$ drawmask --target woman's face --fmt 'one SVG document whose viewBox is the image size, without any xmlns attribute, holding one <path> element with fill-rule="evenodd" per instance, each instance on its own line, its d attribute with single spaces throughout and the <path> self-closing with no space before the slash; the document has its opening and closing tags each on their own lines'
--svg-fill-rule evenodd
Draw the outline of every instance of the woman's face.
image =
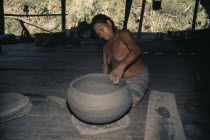
<svg viewBox="0 0 210 140">
<path fill-rule="evenodd" d="M 108 41 L 109 40 L 112 38 L 113 38 L 114 34 L 112 30 L 112 25 L 110 21 L 108 20 L 107 19 L 107 23 L 99 23 L 99 22 L 93 25 L 93 28 L 97 35 L 101 38 Z"/>
</svg>

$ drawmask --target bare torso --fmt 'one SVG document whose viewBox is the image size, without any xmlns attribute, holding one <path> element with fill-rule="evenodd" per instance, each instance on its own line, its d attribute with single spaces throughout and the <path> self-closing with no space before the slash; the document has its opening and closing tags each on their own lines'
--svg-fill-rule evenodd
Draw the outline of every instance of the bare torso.
<svg viewBox="0 0 210 140">
<path fill-rule="evenodd" d="M 118 67 L 118 66 L 121 62 L 122 61 L 127 57 L 130 52 L 129 48 L 126 45 L 121 39 L 119 36 L 119 32 L 118 32 L 112 41 L 107 42 L 106 46 L 105 44 L 106 50 L 105 48 L 107 55 L 106 60 L 109 65 L 111 66 L 111 70 L 113 70 Z M 144 65 L 139 56 L 136 60 L 125 69 L 123 77 L 128 78 L 126 77 L 131 77 L 136 75 L 142 71 L 143 71 L 144 67 Z"/>
</svg>

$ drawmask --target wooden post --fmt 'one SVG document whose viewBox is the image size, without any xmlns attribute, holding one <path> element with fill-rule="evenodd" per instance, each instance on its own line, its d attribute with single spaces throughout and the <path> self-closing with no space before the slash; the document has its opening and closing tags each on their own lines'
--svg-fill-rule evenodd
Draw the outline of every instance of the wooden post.
<svg viewBox="0 0 210 140">
<path fill-rule="evenodd" d="M 144 14 L 145 6 L 146 0 L 142 0 L 142 6 L 140 18 L 139 24 L 138 35 L 138 39 L 140 39 L 141 35 L 142 26 Z"/>
<path fill-rule="evenodd" d="M 124 21 L 123 28 L 123 29 L 127 29 L 127 25 L 129 17 L 131 7 L 132 3 L 132 0 L 126 0 L 125 13 Z"/>
<path fill-rule="evenodd" d="M 195 5 L 193 17 L 192 27 L 192 31 L 196 30 L 195 29 L 196 20 L 197 16 L 198 6 L 200 0 L 196 0 Z"/>
<path fill-rule="evenodd" d="M 62 16 L 61 20 L 62 24 L 62 30 L 65 30 L 66 28 L 66 0 L 61 0 L 61 10 Z"/>
<path fill-rule="evenodd" d="M 1 35 L 5 34 L 5 30 L 4 32 L 5 27 L 4 16 L 4 0 L 0 0 L 0 35 Z"/>
</svg>

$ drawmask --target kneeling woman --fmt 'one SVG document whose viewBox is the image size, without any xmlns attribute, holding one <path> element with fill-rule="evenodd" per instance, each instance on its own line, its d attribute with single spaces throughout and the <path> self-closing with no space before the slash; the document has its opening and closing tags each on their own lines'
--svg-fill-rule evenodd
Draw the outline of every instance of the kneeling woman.
<svg viewBox="0 0 210 140">
<path fill-rule="evenodd" d="M 140 47 L 135 41 L 135 40 L 129 31 L 124 29 L 122 30 L 118 30 L 115 25 L 112 19 L 103 14 L 99 14 L 94 17 L 91 24 L 96 34 L 102 39 L 106 41 L 106 42 L 103 49 L 103 73 L 106 74 L 111 73 L 110 77 L 114 84 L 118 84 L 121 77 L 126 79 L 131 91 L 133 102 L 133 107 L 139 104 L 145 93 L 145 90 L 148 88 L 149 78 L 147 67 L 145 66 L 140 58 L 141 51 Z"/>
</svg>

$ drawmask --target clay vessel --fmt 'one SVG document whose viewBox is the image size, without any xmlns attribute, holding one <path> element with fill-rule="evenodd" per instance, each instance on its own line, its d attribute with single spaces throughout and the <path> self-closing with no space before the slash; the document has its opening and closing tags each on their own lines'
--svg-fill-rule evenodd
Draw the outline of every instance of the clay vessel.
<svg viewBox="0 0 210 140">
<path fill-rule="evenodd" d="M 66 96 L 68 105 L 70 109 L 77 118 L 85 122 L 95 124 L 103 124 L 112 122 L 124 116 L 129 110 L 132 104 L 132 98 L 127 84 L 125 79 L 121 78 L 119 83 L 118 85 L 114 85 L 112 81 L 110 79 L 108 74 L 90 74 L 83 76 L 76 79 L 72 81 L 69 88 Z"/>
</svg>

